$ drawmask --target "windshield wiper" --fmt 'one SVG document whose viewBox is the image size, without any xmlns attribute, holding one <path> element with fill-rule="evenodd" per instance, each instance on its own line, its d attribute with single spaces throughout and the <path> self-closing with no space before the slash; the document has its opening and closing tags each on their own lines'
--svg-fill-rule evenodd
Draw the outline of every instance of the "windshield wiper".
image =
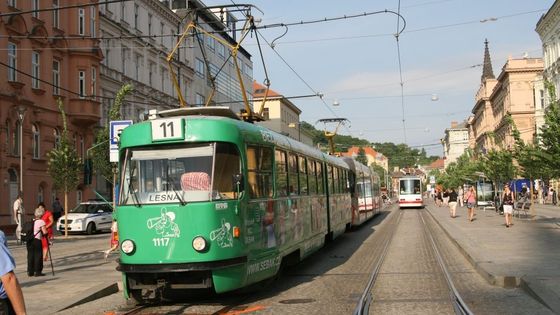
<svg viewBox="0 0 560 315">
<path fill-rule="evenodd" d="M 128 185 L 129 195 L 132 191 L 133 201 L 135 206 L 139 208 L 141 207 L 141 205 L 139 201 L 138 193 L 135 189 L 134 185 L 133 184 L 132 176 L 135 168 L 134 164 L 130 169 L 128 180 Z M 132 159 L 129 163 L 133 163 Z"/>
<path fill-rule="evenodd" d="M 168 189 L 169 187 L 169 183 L 171 183 L 173 192 L 174 192 L 177 198 L 180 202 L 181 206 L 185 206 L 186 204 L 186 203 L 182 198 L 178 192 L 175 188 L 175 182 L 172 177 L 169 176 L 169 161 L 168 161 L 166 169 L 166 173 L 167 179 L 168 184 L 166 188 Z"/>
</svg>

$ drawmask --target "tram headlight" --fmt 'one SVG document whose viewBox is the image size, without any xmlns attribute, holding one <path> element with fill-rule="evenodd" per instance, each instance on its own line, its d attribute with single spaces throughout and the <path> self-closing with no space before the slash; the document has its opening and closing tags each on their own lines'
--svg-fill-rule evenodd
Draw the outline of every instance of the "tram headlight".
<svg viewBox="0 0 560 315">
<path fill-rule="evenodd" d="M 135 248 L 134 242 L 131 240 L 124 240 L 121 244 L 121 249 L 124 253 L 129 255 L 134 252 Z"/>
<path fill-rule="evenodd" d="M 207 243 L 205 239 L 201 236 L 198 236 L 193 239 L 192 244 L 193 248 L 198 252 L 202 252 L 206 250 L 207 248 Z"/>
</svg>

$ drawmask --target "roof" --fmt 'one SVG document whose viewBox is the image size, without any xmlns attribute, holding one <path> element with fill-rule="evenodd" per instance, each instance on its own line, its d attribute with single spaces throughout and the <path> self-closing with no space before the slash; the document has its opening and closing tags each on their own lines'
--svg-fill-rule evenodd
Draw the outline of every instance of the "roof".
<svg viewBox="0 0 560 315">
<path fill-rule="evenodd" d="M 443 158 L 439 158 L 427 166 L 428 169 L 444 169 L 444 160 Z"/>
<path fill-rule="evenodd" d="M 256 99 L 260 98 L 264 98 L 266 89 L 266 86 L 262 85 L 263 84 L 257 83 L 254 79 L 253 84 L 253 98 Z M 268 97 L 281 97 L 282 95 L 275 91 L 271 89 L 269 89 L 268 93 Z"/>
<path fill-rule="evenodd" d="M 349 148 L 347 152 L 340 153 L 344 156 L 353 156 L 358 155 L 360 148 L 363 148 L 366 155 L 372 156 L 373 158 L 382 160 L 384 159 L 388 159 L 382 153 L 378 152 L 374 149 L 372 147 L 366 146 L 361 147 L 355 146 L 353 146 Z"/>
</svg>

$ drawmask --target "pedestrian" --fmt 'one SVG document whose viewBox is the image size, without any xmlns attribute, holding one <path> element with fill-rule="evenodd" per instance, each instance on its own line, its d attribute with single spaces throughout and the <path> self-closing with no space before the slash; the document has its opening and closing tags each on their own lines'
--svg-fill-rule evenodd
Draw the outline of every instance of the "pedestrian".
<svg viewBox="0 0 560 315">
<path fill-rule="evenodd" d="M 21 243 L 21 232 L 22 228 L 23 202 L 22 196 L 21 192 L 20 192 L 17 197 L 13 204 L 13 212 L 14 220 L 17 225 L 16 230 L 16 239 L 18 243 Z"/>
<path fill-rule="evenodd" d="M 510 186 L 505 186 L 503 195 L 502 200 L 503 207 L 504 211 L 505 222 L 506 228 L 509 228 L 512 223 L 511 224 L 512 218 L 514 200 L 513 191 L 512 193 L 509 187 Z"/>
<path fill-rule="evenodd" d="M 457 201 L 458 195 L 452 187 L 449 193 L 449 199 L 448 204 L 450 208 L 450 214 L 452 218 L 455 218 L 456 216 Z"/>
<path fill-rule="evenodd" d="M 45 222 L 45 226 L 47 230 L 47 236 L 42 238 L 42 242 L 43 260 L 46 261 L 48 260 L 48 249 L 51 244 L 52 244 L 53 236 L 53 229 L 52 227 L 54 223 L 53 213 L 51 211 L 47 210 L 45 205 L 42 201 L 38 204 L 38 208 L 41 208 L 44 212 L 43 216 L 40 218 Z"/>
<path fill-rule="evenodd" d="M 33 224 L 33 231 L 34 237 L 32 241 L 27 243 L 27 264 L 28 262 L 27 270 L 28 276 L 43 276 L 46 275 L 42 273 L 43 268 L 42 245 L 42 241 L 43 235 L 47 234 L 47 230 L 45 226 L 45 221 L 41 219 L 45 212 L 40 208 L 36 208 L 34 212 L 35 218 Z"/>
<path fill-rule="evenodd" d="M 441 206 L 443 202 L 443 198 L 441 188 L 438 188 L 436 191 L 436 204 L 438 207 L 442 207 Z"/>
<path fill-rule="evenodd" d="M 56 197 L 52 204 L 53 216 L 55 222 L 57 222 L 60 217 L 61 217 L 63 212 L 63 208 L 58 197 Z"/>
<path fill-rule="evenodd" d="M 556 206 L 557 204 L 557 194 L 555 190 L 553 189 L 551 189 L 552 197 L 552 204 Z"/>
<path fill-rule="evenodd" d="M 472 222 L 473 221 L 474 213 L 474 209 L 476 206 L 476 192 L 474 186 L 471 186 L 468 190 L 468 191 L 465 198 L 467 200 L 468 220 Z"/>
<path fill-rule="evenodd" d="M 117 249 L 119 244 L 118 231 L 118 227 L 116 219 L 113 219 L 112 225 L 111 228 L 111 233 L 110 248 L 104 252 L 105 261 L 108 257 L 111 252 Z"/>
<path fill-rule="evenodd" d="M 446 207 L 448 205 L 449 199 L 449 191 L 450 193 L 449 189 L 446 189 L 443 193 L 443 203 Z"/>
<path fill-rule="evenodd" d="M 465 206 L 464 205 L 464 191 L 462 186 L 460 186 L 458 192 L 458 198 L 460 206 L 461 207 Z"/>
<path fill-rule="evenodd" d="M 18 280 L 14 272 L 15 268 L 15 261 L 7 245 L 7 241 L 4 232 L 0 230 L 0 307 L 0 314 L 15 315 L 26 314 L 26 309 L 23 294 Z"/>
</svg>

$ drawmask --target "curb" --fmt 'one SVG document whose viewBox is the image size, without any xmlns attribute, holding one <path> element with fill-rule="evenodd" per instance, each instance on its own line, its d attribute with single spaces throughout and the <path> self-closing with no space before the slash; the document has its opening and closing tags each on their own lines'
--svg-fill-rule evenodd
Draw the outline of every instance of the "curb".
<svg viewBox="0 0 560 315">
<path fill-rule="evenodd" d="M 560 298 L 552 291 L 545 285 L 542 284 L 540 279 L 536 277 L 532 276 L 523 276 L 521 279 L 521 288 L 528 293 L 537 300 L 546 306 L 550 309 L 556 314 L 560 314 Z"/>
<path fill-rule="evenodd" d="M 444 232 L 450 240 L 458 249 L 469 262 L 477 272 L 480 275 L 486 280 L 489 284 L 505 288 L 513 288 L 521 286 L 521 278 L 519 277 L 513 276 L 495 275 L 486 270 L 482 265 L 482 264 L 491 262 L 481 262 L 481 259 L 472 256 L 458 241 L 454 239 L 448 231 L 435 217 L 429 210 L 428 212 L 431 217 Z"/>
<path fill-rule="evenodd" d="M 115 293 L 119 292 L 119 287 L 117 282 L 114 282 L 110 284 L 103 284 L 93 287 L 82 292 L 70 299 L 74 301 L 69 304 L 65 303 L 54 308 L 59 312 L 91 301 L 92 301 L 108 296 Z"/>
</svg>

